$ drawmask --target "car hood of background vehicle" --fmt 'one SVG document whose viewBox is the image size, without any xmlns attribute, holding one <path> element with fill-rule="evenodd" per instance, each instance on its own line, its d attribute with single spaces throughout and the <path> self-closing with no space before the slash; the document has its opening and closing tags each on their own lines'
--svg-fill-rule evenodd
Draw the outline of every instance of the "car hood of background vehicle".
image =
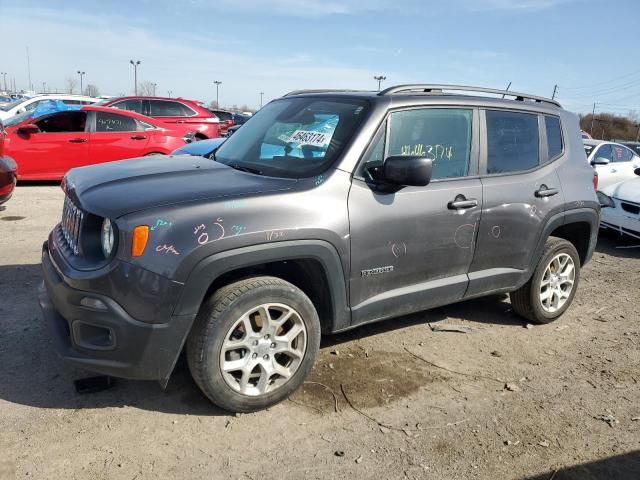
<svg viewBox="0 0 640 480">
<path fill-rule="evenodd" d="M 200 157 L 182 155 L 168 157 L 158 156 L 113 162 L 74 169 L 68 172 L 63 183 L 63 188 L 76 204 L 84 210 L 97 215 L 114 219 L 127 214 L 152 208 L 185 202 L 251 195 L 287 190 L 293 187 L 297 181 L 293 179 L 267 177 L 239 171 L 220 163 Z"/>
<path fill-rule="evenodd" d="M 640 177 L 628 180 L 605 187 L 602 192 L 611 197 L 636 203 L 640 203 Z"/>
</svg>

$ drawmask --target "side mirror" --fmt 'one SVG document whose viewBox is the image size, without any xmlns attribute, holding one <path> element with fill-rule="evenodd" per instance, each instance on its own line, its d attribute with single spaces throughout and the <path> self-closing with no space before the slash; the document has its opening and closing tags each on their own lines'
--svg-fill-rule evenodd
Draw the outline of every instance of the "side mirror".
<svg viewBox="0 0 640 480">
<path fill-rule="evenodd" d="M 17 129 L 17 133 L 20 135 L 24 135 L 27 136 L 41 132 L 38 126 L 34 124 L 25 124 Z"/>
<path fill-rule="evenodd" d="M 425 157 L 415 156 L 391 156 L 386 158 L 383 164 L 382 178 L 385 182 L 400 186 L 426 186 L 430 182 L 432 174 L 432 160 Z"/>
<path fill-rule="evenodd" d="M 610 160 L 606 158 L 602 157 L 598 157 L 591 161 L 591 165 L 593 166 L 600 165 L 608 165 L 610 162 Z"/>
</svg>

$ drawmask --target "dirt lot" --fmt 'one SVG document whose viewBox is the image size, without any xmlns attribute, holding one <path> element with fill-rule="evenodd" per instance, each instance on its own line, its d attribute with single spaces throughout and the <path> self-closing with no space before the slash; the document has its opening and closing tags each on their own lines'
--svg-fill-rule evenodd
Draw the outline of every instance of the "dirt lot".
<svg viewBox="0 0 640 480">
<path fill-rule="evenodd" d="M 58 186 L 21 186 L 0 215 L 0 478 L 90 479 L 214 478 L 257 479 L 309 478 L 544 479 L 640 478 L 640 249 L 613 237 L 601 238 L 594 258 L 585 269 L 573 307 L 555 324 L 528 328 L 511 310 L 507 297 L 492 297 L 396 319 L 325 339 L 312 379 L 291 400 L 256 414 L 230 416 L 210 405 L 198 391 L 182 361 L 164 392 L 155 382 L 118 381 L 110 390 L 88 395 L 77 394 L 72 381 L 88 374 L 65 366 L 53 353 L 36 301 L 41 243 L 60 216 L 62 193 Z M 472 333 L 433 332 L 428 323 L 469 327 Z"/>
</svg>

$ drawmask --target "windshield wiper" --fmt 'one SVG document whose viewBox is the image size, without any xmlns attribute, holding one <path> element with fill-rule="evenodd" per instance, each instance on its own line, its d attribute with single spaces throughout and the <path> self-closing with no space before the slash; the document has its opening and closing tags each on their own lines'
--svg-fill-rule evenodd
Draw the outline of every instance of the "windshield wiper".
<svg viewBox="0 0 640 480">
<path fill-rule="evenodd" d="M 258 175 L 263 175 L 263 174 L 262 170 L 255 168 L 237 164 L 238 163 L 231 163 L 233 164 L 228 164 L 228 166 L 237 170 L 255 174 Z"/>
</svg>

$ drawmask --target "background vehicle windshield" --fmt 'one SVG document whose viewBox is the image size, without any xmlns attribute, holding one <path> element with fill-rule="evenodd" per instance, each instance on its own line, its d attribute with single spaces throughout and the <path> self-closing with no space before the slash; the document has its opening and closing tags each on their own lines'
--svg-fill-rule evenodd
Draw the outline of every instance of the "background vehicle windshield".
<svg viewBox="0 0 640 480">
<path fill-rule="evenodd" d="M 216 151 L 216 160 L 224 164 L 260 170 L 265 175 L 296 178 L 312 176 L 322 172 L 336 159 L 361 123 L 369 107 L 369 102 L 351 99 L 346 100 L 325 98 L 286 98 L 269 103 L 255 115 Z"/>
<path fill-rule="evenodd" d="M 5 127 L 10 127 L 15 125 L 33 116 L 33 111 L 28 111 L 14 116 L 2 121 L 2 122 Z"/>
<path fill-rule="evenodd" d="M 14 101 L 10 103 L 0 106 L 0 110 L 7 111 L 11 110 L 11 109 L 20 104 L 24 102 L 24 99 L 20 98 L 20 99 Z"/>
</svg>

